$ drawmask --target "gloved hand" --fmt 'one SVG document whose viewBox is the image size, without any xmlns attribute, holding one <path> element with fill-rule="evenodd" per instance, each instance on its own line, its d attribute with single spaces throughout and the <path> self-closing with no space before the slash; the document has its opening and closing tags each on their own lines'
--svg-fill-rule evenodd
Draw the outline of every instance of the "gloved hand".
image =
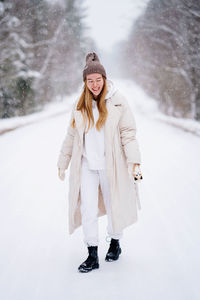
<svg viewBox="0 0 200 300">
<path fill-rule="evenodd" d="M 60 179 L 60 180 L 64 181 L 65 177 L 65 169 L 58 168 L 58 175 Z"/>
<path fill-rule="evenodd" d="M 134 176 L 134 179 L 139 181 L 139 180 L 143 179 L 142 173 L 140 168 L 140 164 L 128 163 L 128 173 L 131 180 Z"/>
</svg>

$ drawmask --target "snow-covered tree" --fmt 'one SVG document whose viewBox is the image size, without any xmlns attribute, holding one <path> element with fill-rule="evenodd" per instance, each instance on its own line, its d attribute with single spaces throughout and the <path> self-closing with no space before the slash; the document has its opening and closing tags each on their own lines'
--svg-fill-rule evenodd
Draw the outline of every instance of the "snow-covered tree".
<svg viewBox="0 0 200 300">
<path fill-rule="evenodd" d="M 144 13 L 133 26 L 129 39 L 124 46 L 122 51 L 123 65 L 127 75 L 132 77 L 146 89 L 146 91 L 158 100 L 161 110 L 170 115 L 189 117 L 196 119 L 200 119 L 200 87 L 198 83 L 200 78 L 200 54 L 199 50 L 200 44 L 200 2 L 193 0 L 151 0 L 148 5 Z"/>
<path fill-rule="evenodd" d="M 22 115 L 41 109 L 46 102 L 53 101 L 57 95 L 63 95 L 71 92 L 81 83 L 81 67 L 84 62 L 84 57 L 88 47 L 91 43 L 85 33 L 87 28 L 84 23 L 85 11 L 82 6 L 83 0 L 64 0 L 53 4 L 44 0 L 32 0 L 4 1 L 0 0 L 0 118 Z"/>
<path fill-rule="evenodd" d="M 62 95 L 73 91 L 80 84 L 81 78 L 81 66 L 82 66 L 87 45 L 87 39 L 85 35 L 84 15 L 84 11 L 81 5 L 81 0 L 65 0 L 62 7 L 59 3 L 53 5 L 51 11 L 51 24 L 49 24 L 49 29 L 54 33 L 51 46 L 44 61 L 40 72 L 45 80 L 48 83 L 44 89 L 46 96 L 49 92 L 54 98 L 57 94 Z"/>
<path fill-rule="evenodd" d="M 16 16 L 13 3 L 10 1 L 2 2 L 1 0 L 0 5 L 0 75 L 0 117 L 4 118 L 12 116 L 25 114 L 32 110 L 33 104 L 33 97 L 34 93 L 32 89 L 32 81 L 36 73 L 32 72 L 29 67 L 29 55 L 23 45 L 23 40 L 27 39 L 27 33 L 22 24 L 21 19 Z"/>
</svg>

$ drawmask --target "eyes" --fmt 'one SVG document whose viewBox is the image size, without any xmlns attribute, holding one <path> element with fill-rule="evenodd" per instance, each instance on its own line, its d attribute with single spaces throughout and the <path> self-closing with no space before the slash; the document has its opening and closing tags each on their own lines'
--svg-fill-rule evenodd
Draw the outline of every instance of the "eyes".
<svg viewBox="0 0 200 300">
<path fill-rule="evenodd" d="M 95 81 L 88 79 L 87 82 L 91 84 L 95 82 Z M 99 83 L 103 80 L 101 79 L 97 79 L 96 82 Z"/>
</svg>

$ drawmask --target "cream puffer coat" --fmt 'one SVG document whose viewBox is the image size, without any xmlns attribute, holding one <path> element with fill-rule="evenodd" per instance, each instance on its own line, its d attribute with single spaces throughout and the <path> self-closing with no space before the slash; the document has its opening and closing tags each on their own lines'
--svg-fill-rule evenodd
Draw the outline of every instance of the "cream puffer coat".
<svg viewBox="0 0 200 300">
<path fill-rule="evenodd" d="M 137 221 L 137 208 L 140 208 L 138 193 L 138 183 L 132 178 L 131 180 L 128 174 L 128 163 L 136 163 L 141 164 L 141 157 L 136 135 L 136 126 L 134 117 L 125 97 L 117 90 L 112 95 L 106 99 L 106 104 L 108 112 L 108 116 L 104 128 L 106 167 L 110 187 L 111 203 L 111 210 L 113 230 L 117 233 Z M 78 99 L 74 104 L 70 122 L 75 119 L 76 128 L 72 128 L 69 124 L 66 136 L 63 142 L 56 167 L 66 170 L 71 162 L 69 180 L 69 205 L 68 209 L 69 223 L 69 233 L 72 234 L 76 228 L 81 225 L 80 198 L 80 187 L 81 161 L 83 150 L 83 137 L 85 128 L 81 112 L 76 109 Z M 99 184 L 99 208 L 98 217 L 106 214 L 101 188 Z"/>
</svg>

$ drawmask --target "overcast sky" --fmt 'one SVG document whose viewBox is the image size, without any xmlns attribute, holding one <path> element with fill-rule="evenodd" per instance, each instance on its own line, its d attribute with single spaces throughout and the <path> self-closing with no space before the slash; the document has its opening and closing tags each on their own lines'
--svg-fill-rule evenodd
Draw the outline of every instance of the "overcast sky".
<svg viewBox="0 0 200 300">
<path fill-rule="evenodd" d="M 137 18 L 141 13 L 145 7 L 148 0 L 84 0 L 83 3 L 88 9 L 88 16 L 86 20 L 90 28 L 89 33 L 92 38 L 96 41 L 98 47 L 105 50 L 110 52 L 115 43 L 121 40 L 126 39 L 129 33 L 132 24 Z"/>
<path fill-rule="evenodd" d="M 116 43 L 127 38 L 131 27 L 133 23 L 143 11 L 149 1 L 150 0 L 82 0 L 82 6 L 87 8 L 86 12 L 87 16 L 85 19 L 85 21 L 90 28 L 87 35 L 91 36 L 95 41 L 98 47 L 99 48 L 105 51 L 111 52 L 114 45 Z M 57 1 L 60 2 L 64 0 L 47 0 L 52 3 Z"/>
</svg>

